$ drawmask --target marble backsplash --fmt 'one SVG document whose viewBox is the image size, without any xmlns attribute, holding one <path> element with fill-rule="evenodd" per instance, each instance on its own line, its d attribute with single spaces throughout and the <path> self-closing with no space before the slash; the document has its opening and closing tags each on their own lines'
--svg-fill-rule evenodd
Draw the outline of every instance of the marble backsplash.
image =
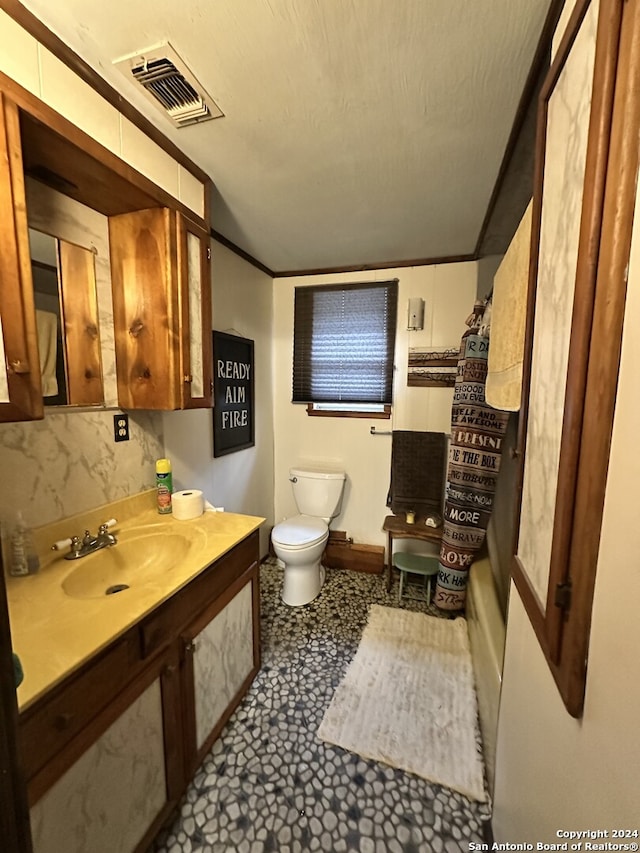
<svg viewBox="0 0 640 853">
<path fill-rule="evenodd" d="M 115 443 L 113 417 L 119 410 L 73 411 L 46 411 L 44 420 L 24 423 L 0 424 L 0 468 L 3 487 L 0 491 L 0 518 L 4 524 L 11 524 L 18 510 L 22 511 L 25 522 L 33 527 L 38 527 L 153 487 L 155 480 L 155 459 L 164 456 L 162 413 L 146 412 L 129 413 L 130 440 Z"/>
</svg>

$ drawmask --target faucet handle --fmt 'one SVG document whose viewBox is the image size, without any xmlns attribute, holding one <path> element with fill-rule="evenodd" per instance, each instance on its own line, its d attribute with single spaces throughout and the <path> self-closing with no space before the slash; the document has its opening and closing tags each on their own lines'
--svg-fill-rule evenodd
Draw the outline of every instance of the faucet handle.
<svg viewBox="0 0 640 853">
<path fill-rule="evenodd" d="M 113 544 L 117 541 L 113 535 L 108 533 L 108 529 L 116 525 L 118 521 L 114 518 L 112 518 L 101 524 L 100 524 L 98 532 L 98 537 L 107 537 Z"/>
<path fill-rule="evenodd" d="M 113 545 L 117 543 L 116 535 L 108 532 L 108 528 L 113 526 L 117 523 L 115 519 L 110 519 L 110 520 L 100 525 L 98 532 L 98 540 L 103 544 Z"/>
<path fill-rule="evenodd" d="M 65 556 L 65 558 L 73 558 L 78 557 L 82 548 L 82 543 L 80 537 L 74 536 L 66 539 L 57 541 L 52 544 L 51 549 L 52 550 L 60 551 L 69 548 L 68 552 Z"/>
<path fill-rule="evenodd" d="M 77 556 L 79 555 L 83 544 L 89 546 L 95 540 L 88 529 L 86 529 L 82 538 L 75 536 L 54 542 L 51 546 L 51 550 L 60 551 L 69 548 L 69 553 Z M 114 517 L 101 524 L 98 535 L 106 533 L 108 529 L 116 525 L 117 521 Z"/>
</svg>

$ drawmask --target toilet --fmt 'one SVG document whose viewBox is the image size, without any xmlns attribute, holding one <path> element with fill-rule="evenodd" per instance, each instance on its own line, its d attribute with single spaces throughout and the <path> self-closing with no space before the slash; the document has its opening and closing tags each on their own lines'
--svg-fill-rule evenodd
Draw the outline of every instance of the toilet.
<svg viewBox="0 0 640 853">
<path fill-rule="evenodd" d="M 297 507 L 300 513 L 274 526 L 271 537 L 276 556 L 284 563 L 284 577 L 282 600 L 290 606 L 302 606 L 314 600 L 319 593 L 324 582 L 325 571 L 320 562 L 329 536 L 328 522 L 339 513 L 346 476 L 344 471 L 300 467 L 290 469 L 290 478 Z"/>
</svg>

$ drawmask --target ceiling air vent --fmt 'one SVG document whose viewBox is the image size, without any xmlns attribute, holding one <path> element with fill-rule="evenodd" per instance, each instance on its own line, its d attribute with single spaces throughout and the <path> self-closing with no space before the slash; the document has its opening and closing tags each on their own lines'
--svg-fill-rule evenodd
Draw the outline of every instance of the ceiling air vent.
<svg viewBox="0 0 640 853">
<path fill-rule="evenodd" d="M 113 64 L 117 67 L 128 77 L 142 87 L 146 95 L 156 106 L 160 108 L 177 127 L 183 127 L 223 116 L 222 112 L 200 84 L 170 44 L 164 43 L 116 60 Z"/>
</svg>

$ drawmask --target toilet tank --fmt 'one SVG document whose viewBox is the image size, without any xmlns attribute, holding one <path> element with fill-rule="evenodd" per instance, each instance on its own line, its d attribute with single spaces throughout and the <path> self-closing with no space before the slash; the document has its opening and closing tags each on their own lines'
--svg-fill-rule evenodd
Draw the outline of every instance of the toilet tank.
<svg viewBox="0 0 640 853">
<path fill-rule="evenodd" d="M 301 514 L 322 518 L 328 522 L 339 513 L 346 476 L 344 471 L 316 468 L 312 469 L 299 467 L 290 469 L 290 479 L 292 483 L 294 496 L 298 509 Z"/>
</svg>

